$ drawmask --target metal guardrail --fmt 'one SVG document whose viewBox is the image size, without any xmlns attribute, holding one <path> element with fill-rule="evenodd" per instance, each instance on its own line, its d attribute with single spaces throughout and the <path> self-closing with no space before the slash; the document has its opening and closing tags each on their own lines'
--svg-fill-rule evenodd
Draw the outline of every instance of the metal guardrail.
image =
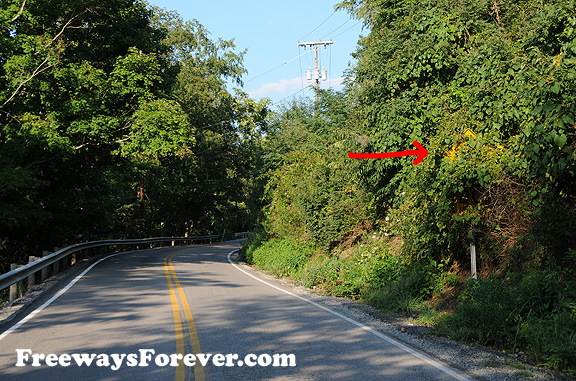
<svg viewBox="0 0 576 381">
<path fill-rule="evenodd" d="M 126 245 L 143 245 L 161 242 L 202 241 L 211 241 L 220 238 L 216 235 L 208 236 L 186 237 L 165 237 L 138 239 L 120 240 L 104 240 L 87 242 L 73 245 L 66 247 L 35 261 L 1 275 L 0 276 L 0 291 L 28 277 L 70 255 L 77 252 L 105 246 Z"/>
</svg>

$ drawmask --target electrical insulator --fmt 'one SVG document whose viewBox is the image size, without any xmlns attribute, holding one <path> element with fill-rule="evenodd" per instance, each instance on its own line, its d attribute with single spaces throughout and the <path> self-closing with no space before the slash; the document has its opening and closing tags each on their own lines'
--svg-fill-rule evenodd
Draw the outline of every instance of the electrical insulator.
<svg viewBox="0 0 576 381">
<path fill-rule="evenodd" d="M 321 79 L 324 81 L 328 80 L 327 79 L 327 71 L 323 68 L 322 67 L 321 75 Z"/>
<path fill-rule="evenodd" d="M 306 73 L 306 79 L 308 80 L 312 80 L 312 73 L 310 68 L 309 68 Z"/>
<path fill-rule="evenodd" d="M 314 79 L 317 80 L 319 79 L 319 70 L 317 69 L 315 69 L 314 74 Z"/>
</svg>

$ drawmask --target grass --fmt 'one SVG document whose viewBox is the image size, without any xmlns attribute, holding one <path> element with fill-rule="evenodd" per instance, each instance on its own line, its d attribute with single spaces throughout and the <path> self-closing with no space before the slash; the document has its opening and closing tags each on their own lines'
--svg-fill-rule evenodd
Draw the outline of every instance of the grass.
<svg viewBox="0 0 576 381">
<path fill-rule="evenodd" d="M 534 373 L 530 371 L 526 365 L 520 362 L 514 362 L 506 361 L 505 364 L 511 368 L 514 369 L 519 370 L 514 374 L 526 377 L 534 377 L 535 375 Z"/>
<path fill-rule="evenodd" d="M 245 257 L 251 257 L 253 264 L 278 276 L 289 277 L 305 286 L 331 295 L 359 299 L 392 316 L 410 316 L 410 320 L 415 324 L 432 327 L 432 333 L 465 343 L 475 343 L 505 350 L 520 349 L 538 363 L 548 368 L 573 373 L 576 368 L 576 284 L 553 270 L 533 270 L 507 278 L 494 276 L 486 279 L 468 280 L 468 275 L 454 270 L 447 272 L 433 261 L 413 263 L 405 262 L 403 257 L 392 252 L 385 241 L 371 238 L 345 250 L 341 253 L 333 252 L 329 254 L 290 240 L 264 240 L 254 237 L 257 246 L 247 248 Z M 524 368 L 519 368 L 527 378 L 532 373 Z"/>
<path fill-rule="evenodd" d="M 502 363 L 496 360 L 488 360 L 484 362 L 484 365 L 487 367 L 491 367 L 495 368 L 499 367 L 503 365 Z"/>
</svg>

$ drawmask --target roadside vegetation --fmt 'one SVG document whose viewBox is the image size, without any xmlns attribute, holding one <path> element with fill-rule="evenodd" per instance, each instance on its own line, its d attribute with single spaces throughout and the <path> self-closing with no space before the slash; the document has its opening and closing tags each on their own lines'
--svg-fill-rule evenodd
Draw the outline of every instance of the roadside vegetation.
<svg viewBox="0 0 576 381">
<path fill-rule="evenodd" d="M 154 8 L 139 0 L 80 0 L 37 2 L 4 0 L 0 8 L 0 271 L 52 247 L 98 239 L 215 234 L 232 239 L 234 231 L 252 231 L 241 252 L 246 262 L 320 292 L 361 300 L 389 313 L 406 316 L 450 338 L 528 354 L 537 364 L 576 374 L 576 1 L 454 0 L 345 0 L 335 6 L 366 25 L 342 91 L 319 90 L 319 102 L 299 98 L 272 111 L 267 100 L 255 101 L 242 91 L 243 53 L 236 51 L 233 41 L 214 40 L 198 20 L 185 21 L 176 13 Z M 412 157 L 376 160 L 349 160 L 348 152 L 392 152 L 412 149 L 413 140 L 422 144 L 430 154 L 415 167 Z M 475 241 L 478 255 L 478 279 L 470 279 L 470 241 Z"/>
<path fill-rule="evenodd" d="M 318 104 L 307 100 L 296 101 L 270 117 L 270 131 L 263 142 L 264 162 L 259 179 L 265 183 L 259 229 L 252 233 L 241 251 L 247 262 L 320 292 L 362 300 L 388 313 L 409 316 L 417 323 L 432 326 L 436 333 L 458 340 L 481 344 L 508 351 L 526 353 L 538 364 L 573 374 L 576 370 L 576 1 L 401 1 L 387 2 L 366 0 L 341 2 L 338 6 L 366 23 L 366 36 L 361 38 L 344 92 L 320 91 Z M 347 152 L 390 152 L 411 149 L 415 139 L 430 151 L 422 163 L 414 167 L 412 158 L 376 160 L 350 160 Z M 478 279 L 470 279 L 469 244 L 474 239 L 478 254 Z"/>
<path fill-rule="evenodd" d="M 176 13 L 152 7 L 140 0 L 96 0 L 37 1 L 3 0 L 0 7 L 0 273 L 8 272 L 10 263 L 26 263 L 29 255 L 39 256 L 42 251 L 90 240 L 216 234 L 229 238 L 237 231 L 244 231 L 253 226 L 255 219 L 249 209 L 252 172 L 257 164 L 261 134 L 266 128 L 267 101 L 256 102 L 241 90 L 244 53 L 236 50 L 232 41 L 212 40 L 207 30 L 196 20 L 185 21 Z M 227 90 L 231 82 L 238 90 Z"/>
</svg>

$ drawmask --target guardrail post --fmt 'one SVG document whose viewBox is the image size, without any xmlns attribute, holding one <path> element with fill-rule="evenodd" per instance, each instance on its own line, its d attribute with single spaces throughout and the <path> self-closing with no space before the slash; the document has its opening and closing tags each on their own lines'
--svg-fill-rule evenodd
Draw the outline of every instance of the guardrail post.
<svg viewBox="0 0 576 381">
<path fill-rule="evenodd" d="M 9 295 L 9 301 L 12 302 L 16 299 L 18 298 L 18 281 L 10 286 Z M 10 265 L 10 270 L 14 270 L 22 266 L 14 263 Z"/>
<path fill-rule="evenodd" d="M 48 278 L 49 274 L 49 266 L 45 267 L 41 270 L 41 283 L 42 283 Z M 43 251 L 42 256 L 43 257 L 48 256 L 46 255 L 52 254 L 48 251 Z"/>
<path fill-rule="evenodd" d="M 58 261 L 53 264 L 53 275 L 55 275 L 59 273 L 60 271 L 60 261 Z M 59 247 L 54 247 L 54 251 L 52 252 L 55 252 L 59 250 Z M 63 266 L 64 268 L 66 267 L 64 266 Z"/>
<path fill-rule="evenodd" d="M 97 254 L 100 247 L 113 247 L 118 251 L 118 245 L 124 250 L 136 246 L 140 249 L 159 247 L 164 246 L 160 242 L 165 242 L 174 246 L 187 245 L 204 242 L 211 242 L 218 240 L 218 236 L 198 236 L 194 237 L 163 237 L 143 239 L 107 240 L 93 241 L 66 247 L 61 253 L 59 248 L 55 247 L 53 252 L 44 251 L 42 254 L 43 259 L 33 258 L 36 260 L 27 264 L 23 269 L 17 270 L 18 265 L 13 265 L 10 275 L 6 274 L 0 274 L 0 289 L 10 288 L 10 301 L 15 300 L 22 291 L 17 283 L 28 279 L 28 287 L 32 287 L 36 283 L 35 274 L 41 273 L 39 277 L 43 282 L 50 276 L 55 275 L 69 266 L 72 253 L 76 260 L 83 258 L 88 254 Z"/>
<path fill-rule="evenodd" d="M 27 279 L 27 289 L 30 290 L 35 284 L 36 273 L 29 275 Z M 29 263 L 31 263 L 39 259 L 39 257 L 33 256 L 29 256 Z"/>
<path fill-rule="evenodd" d="M 88 253 L 90 249 L 85 249 L 87 250 L 82 250 L 77 252 L 74 257 L 75 259 L 75 263 L 84 259 L 88 258 Z"/>
</svg>

